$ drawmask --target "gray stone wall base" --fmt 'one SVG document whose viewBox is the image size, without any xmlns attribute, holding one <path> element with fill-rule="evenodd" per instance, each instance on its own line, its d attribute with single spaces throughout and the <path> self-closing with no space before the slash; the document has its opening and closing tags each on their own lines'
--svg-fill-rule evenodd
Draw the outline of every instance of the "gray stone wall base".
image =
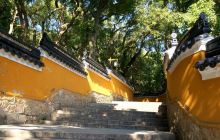
<svg viewBox="0 0 220 140">
<path fill-rule="evenodd" d="M 113 101 L 114 100 L 123 100 L 123 97 L 119 96 L 107 96 L 93 92 L 93 93 L 86 95 L 88 96 L 70 92 L 65 90 L 57 90 L 53 91 L 53 95 L 45 101 L 40 101 L 21 98 L 18 98 L 6 96 L 0 96 L 0 124 L 15 124 L 36 123 L 44 123 L 45 120 L 50 120 L 51 113 L 55 110 L 61 109 L 63 107 L 68 107 L 77 108 L 85 106 L 89 104 L 90 103 L 109 103 Z"/>
<path fill-rule="evenodd" d="M 168 98 L 167 101 L 167 111 L 169 122 L 170 127 L 172 132 L 174 132 L 178 138 L 178 140 L 219 140 L 220 138 L 220 129 L 210 127 L 206 127 L 198 125 L 189 117 L 186 113 L 177 103 L 172 103 Z"/>
<path fill-rule="evenodd" d="M 111 103 L 113 101 L 125 101 L 129 100 L 125 98 L 116 94 L 112 94 L 109 96 L 94 92 L 92 92 L 92 93 L 88 95 L 92 98 L 93 102 L 98 103 Z"/>
</svg>

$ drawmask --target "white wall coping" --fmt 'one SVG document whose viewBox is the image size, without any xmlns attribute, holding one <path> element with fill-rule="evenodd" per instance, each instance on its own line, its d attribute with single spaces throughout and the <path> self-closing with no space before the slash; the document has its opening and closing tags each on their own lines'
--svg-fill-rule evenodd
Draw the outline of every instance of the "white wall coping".
<svg viewBox="0 0 220 140">
<path fill-rule="evenodd" d="M 5 52 L 5 50 L 4 49 L 0 49 L 0 56 L 10 60 L 14 62 L 18 63 L 25 66 L 38 71 L 42 71 L 42 67 L 40 67 L 36 65 L 35 65 L 27 60 L 25 60 L 21 57 L 22 58 L 19 58 L 15 55 L 13 55 L 9 52 Z"/>
<path fill-rule="evenodd" d="M 209 67 L 204 68 L 206 69 L 202 71 L 198 70 L 202 77 L 202 80 L 207 80 L 216 78 L 220 77 L 220 64 L 219 63 L 215 66 L 217 67 L 212 68 L 208 66 Z"/>
<path fill-rule="evenodd" d="M 205 51 L 206 49 L 206 43 L 214 38 L 210 36 L 208 37 L 198 41 L 195 43 L 193 45 L 190 49 L 188 48 L 187 47 L 186 51 L 181 53 L 176 59 L 169 70 L 167 71 L 171 73 L 172 73 L 179 64 L 181 62 L 188 57 L 196 53 L 201 51 Z"/>
</svg>

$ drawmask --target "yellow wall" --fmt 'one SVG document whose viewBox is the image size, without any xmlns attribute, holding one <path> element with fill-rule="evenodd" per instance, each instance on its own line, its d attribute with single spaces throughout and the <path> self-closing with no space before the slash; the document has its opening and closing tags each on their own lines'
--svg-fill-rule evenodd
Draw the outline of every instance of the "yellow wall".
<svg viewBox="0 0 220 140">
<path fill-rule="evenodd" d="M 166 94 L 164 94 L 160 96 L 155 96 L 141 97 L 134 97 L 133 100 L 139 102 L 165 102 L 166 100 Z"/>
<path fill-rule="evenodd" d="M 43 58 L 43 62 L 45 66 L 42 71 L 38 71 L 33 69 L 17 63 L 4 58 L 0 57 L 0 69 L 1 67 L 0 75 L 0 79 L 1 83 L 0 86 L 0 90 L 6 92 L 18 92 L 22 93 L 23 97 L 28 98 L 40 100 L 43 100 L 50 96 L 52 92 L 51 91 L 55 89 L 64 89 L 69 90 L 73 92 L 80 93 L 84 95 L 88 93 L 89 91 L 89 85 L 87 79 L 80 76 L 62 67 L 51 61 L 46 58 Z"/>
<path fill-rule="evenodd" d="M 114 75 L 110 73 L 111 81 L 110 80 L 112 88 L 112 93 L 114 93 L 118 95 L 120 95 L 128 99 L 129 100 L 133 100 L 133 89 L 132 89 L 129 87 L 113 76 Z"/>
<path fill-rule="evenodd" d="M 89 69 L 86 69 L 86 71 L 88 74 L 88 76 L 87 76 L 90 87 L 90 90 L 99 93 L 106 95 L 108 95 L 115 94 L 120 95 L 130 100 L 132 100 L 133 94 L 133 90 L 131 89 L 127 86 L 117 79 L 111 74 L 109 74 L 110 78 L 111 79 L 107 79 L 99 75 L 93 71 Z"/>
<path fill-rule="evenodd" d="M 209 125 L 220 125 L 220 78 L 217 78 L 203 81 L 199 72 L 194 66 L 197 61 L 202 59 L 206 56 L 204 51 L 200 51 L 200 52 L 188 57 L 181 62 L 172 73 L 168 73 L 167 77 L 168 83 L 168 89 L 169 97 L 171 100 L 176 102 L 180 104 L 193 118 L 202 123 Z"/>
<path fill-rule="evenodd" d="M 116 79 L 112 77 L 108 80 L 104 78 L 96 73 L 87 69 L 85 70 L 88 72 L 88 76 L 84 78 L 68 70 L 48 59 L 43 57 L 42 60 L 45 65 L 42 71 L 38 71 L 15 62 L 2 57 L 0 57 L 0 92 L 6 92 L 11 94 L 16 93 L 14 94 L 21 93 L 21 97 L 39 100 L 44 100 L 51 95 L 53 90 L 59 89 L 63 89 L 68 90 L 74 93 L 79 93 L 83 95 L 87 95 L 93 91 L 102 94 L 110 96 L 112 94 L 117 94 L 130 99 L 132 98 L 133 91 L 131 90 Z"/>
<path fill-rule="evenodd" d="M 86 69 L 86 71 L 88 74 L 87 78 L 89 83 L 90 88 L 90 92 L 95 92 L 106 95 L 111 95 L 111 85 L 108 83 L 110 83 L 110 79 L 106 79 L 99 75 L 95 72 L 88 69 Z"/>
</svg>

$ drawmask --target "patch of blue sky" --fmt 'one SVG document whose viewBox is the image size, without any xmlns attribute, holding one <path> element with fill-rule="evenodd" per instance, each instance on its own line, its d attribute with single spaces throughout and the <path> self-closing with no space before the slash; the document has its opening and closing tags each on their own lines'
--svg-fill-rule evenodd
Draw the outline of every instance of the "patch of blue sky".
<svg viewBox="0 0 220 140">
<path fill-rule="evenodd" d="M 58 30 L 58 28 L 60 25 L 60 23 L 55 19 L 51 19 L 50 22 L 49 30 Z"/>
<path fill-rule="evenodd" d="M 35 26 L 35 28 L 37 32 L 41 32 L 42 30 L 42 28 L 39 24 Z"/>
</svg>

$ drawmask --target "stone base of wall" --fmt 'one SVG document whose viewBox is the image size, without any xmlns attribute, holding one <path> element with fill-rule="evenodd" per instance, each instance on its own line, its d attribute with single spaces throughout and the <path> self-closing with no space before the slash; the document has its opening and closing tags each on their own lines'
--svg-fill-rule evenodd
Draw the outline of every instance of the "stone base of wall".
<svg viewBox="0 0 220 140">
<path fill-rule="evenodd" d="M 63 107 L 72 107 L 72 108 L 76 107 L 77 108 L 85 106 L 90 103 L 109 103 L 114 100 L 124 100 L 123 97 L 119 96 L 107 96 L 93 92 L 87 96 L 84 96 L 76 93 L 72 93 L 68 91 L 64 90 L 57 90 L 52 92 L 54 94 L 45 101 L 39 101 L 21 98 L 18 98 L 6 96 L 0 96 L 0 124 L 15 124 L 36 123 L 44 123 L 44 121 L 49 119 L 50 120 L 51 113 L 55 110 L 60 109 Z"/>
<path fill-rule="evenodd" d="M 92 93 L 88 95 L 92 98 L 93 102 L 100 103 L 109 103 L 113 101 L 125 101 L 129 100 L 121 96 L 115 94 L 108 96 L 94 92 L 92 92 Z"/>
<path fill-rule="evenodd" d="M 25 123 L 34 122 L 38 120 L 44 120 L 49 117 L 49 112 L 48 104 L 45 102 L 31 100 L 12 97 L 1 96 L 0 99 L 0 117 L 1 119 L 0 124 L 6 124 Z"/>
<path fill-rule="evenodd" d="M 220 138 L 220 129 L 215 128 L 211 128 L 198 125 L 186 114 L 185 110 L 180 107 L 177 103 L 172 103 L 168 98 L 166 103 L 167 105 L 167 111 L 169 122 L 170 127 L 172 132 L 174 132 L 179 140 L 219 140 Z"/>
</svg>

